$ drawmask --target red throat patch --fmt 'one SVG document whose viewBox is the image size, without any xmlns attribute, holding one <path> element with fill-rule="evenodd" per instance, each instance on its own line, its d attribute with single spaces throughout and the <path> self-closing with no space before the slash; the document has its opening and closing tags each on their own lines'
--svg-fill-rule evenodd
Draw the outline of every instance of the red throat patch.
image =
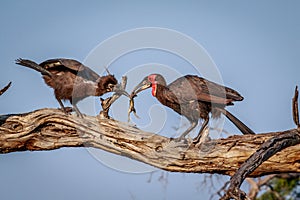
<svg viewBox="0 0 300 200">
<path fill-rule="evenodd" d="M 155 80 L 156 76 L 157 75 L 153 74 L 148 76 L 148 80 L 151 82 L 152 86 L 152 95 L 155 96 L 156 96 L 157 82 Z"/>
<path fill-rule="evenodd" d="M 153 83 L 152 84 L 152 95 L 155 96 L 156 96 L 157 83 L 155 82 Z"/>
</svg>

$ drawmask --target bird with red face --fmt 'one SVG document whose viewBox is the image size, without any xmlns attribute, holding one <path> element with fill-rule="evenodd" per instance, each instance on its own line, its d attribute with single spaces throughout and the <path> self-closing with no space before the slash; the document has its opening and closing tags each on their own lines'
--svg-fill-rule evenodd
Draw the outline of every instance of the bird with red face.
<svg viewBox="0 0 300 200">
<path fill-rule="evenodd" d="M 197 126 L 199 119 L 203 119 L 204 121 L 198 135 L 193 141 L 195 143 L 199 143 L 202 133 L 208 124 L 209 120 L 209 113 L 211 113 L 212 118 L 219 118 L 222 113 L 244 134 L 256 134 L 237 118 L 224 108 L 233 104 L 234 101 L 242 101 L 243 97 L 236 91 L 232 89 L 194 75 L 187 75 L 179 78 L 168 85 L 167 84 L 163 76 L 159 74 L 151 74 L 143 79 L 134 89 L 131 94 L 132 99 L 140 92 L 148 88 L 152 88 L 152 95 L 162 104 L 172 109 L 179 114 L 185 116 L 191 124 L 189 128 L 185 131 L 179 137 L 174 139 L 177 141 L 184 139 L 187 134 Z"/>
<path fill-rule="evenodd" d="M 116 91 L 120 92 L 118 89 L 118 83 L 116 79 L 113 75 L 109 75 L 100 77 L 99 75 L 88 67 L 77 61 L 72 59 L 66 59 L 62 58 L 54 59 L 50 59 L 38 64 L 30 60 L 22 59 L 21 58 L 16 60 L 16 64 L 31 68 L 41 73 L 44 80 L 46 84 L 50 87 L 54 89 L 54 93 L 55 97 L 60 105 L 62 110 L 66 113 L 68 113 L 67 109 L 63 106 L 62 100 L 69 100 L 77 114 L 81 117 L 83 117 L 76 104 L 81 100 L 89 96 L 100 96 L 106 93 Z"/>
</svg>

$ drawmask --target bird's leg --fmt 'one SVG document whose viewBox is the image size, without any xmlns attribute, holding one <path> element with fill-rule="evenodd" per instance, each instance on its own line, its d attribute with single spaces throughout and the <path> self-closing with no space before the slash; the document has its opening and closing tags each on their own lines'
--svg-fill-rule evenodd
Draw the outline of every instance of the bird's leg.
<svg viewBox="0 0 300 200">
<path fill-rule="evenodd" d="M 174 139 L 174 141 L 178 142 L 185 138 L 186 135 L 197 126 L 198 122 L 199 121 L 192 121 L 191 125 L 185 132 L 180 135 L 182 136 L 178 136 L 180 137 Z"/>
<path fill-rule="evenodd" d="M 209 120 L 209 117 L 207 117 L 203 123 L 199 132 L 197 136 L 197 137 L 194 138 L 193 143 L 195 144 L 199 142 L 201 138 L 202 134 L 204 130 L 208 124 Z"/>
<path fill-rule="evenodd" d="M 83 114 L 79 111 L 79 109 L 76 104 L 73 104 L 73 107 L 75 111 L 78 116 L 78 117 L 83 118 Z"/>
<path fill-rule="evenodd" d="M 78 105 L 73 105 L 73 107 L 78 117 L 83 118 L 83 115 L 79 110 L 77 106 Z"/>
<path fill-rule="evenodd" d="M 66 114 L 68 114 L 73 111 L 72 108 L 68 107 L 67 108 L 65 107 L 64 106 L 61 100 L 62 99 L 60 99 L 56 97 L 57 100 L 60 105 L 62 111 Z"/>
<path fill-rule="evenodd" d="M 84 116 L 80 111 L 76 104 L 77 104 L 78 101 L 75 101 L 74 103 L 73 99 L 69 99 L 70 103 L 72 104 L 73 108 L 71 111 L 75 110 L 76 113 L 78 117 L 83 118 Z M 66 112 L 68 112 L 67 110 Z"/>
</svg>

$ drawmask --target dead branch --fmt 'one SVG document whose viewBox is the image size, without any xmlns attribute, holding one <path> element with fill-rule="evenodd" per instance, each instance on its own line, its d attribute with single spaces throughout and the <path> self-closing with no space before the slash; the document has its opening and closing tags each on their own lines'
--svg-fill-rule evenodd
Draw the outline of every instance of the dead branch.
<svg viewBox="0 0 300 200">
<path fill-rule="evenodd" d="M 298 103 L 298 86 L 296 86 L 295 91 L 295 92 L 294 96 L 292 100 L 292 104 L 293 118 L 294 122 L 299 129 L 300 127 L 299 118 Z"/>
<path fill-rule="evenodd" d="M 82 119 L 72 115 L 66 115 L 58 109 L 42 109 L 33 112 L 24 114 L 4 115 L 0 116 L 0 153 L 5 153 L 31 150 L 29 151 L 51 150 L 66 147 L 92 147 L 102 149 L 106 151 L 137 160 L 167 171 L 176 172 L 209 173 L 216 173 L 226 175 L 233 175 L 245 160 L 257 150 L 266 141 L 270 140 L 273 144 L 277 144 L 277 140 L 282 142 L 288 139 L 295 139 L 297 142 L 299 138 L 294 136 L 300 133 L 298 129 L 269 133 L 253 135 L 237 135 L 226 138 L 207 141 L 198 148 L 187 143 L 170 141 L 170 139 L 162 136 L 140 130 L 126 123 L 105 119 L 100 119 L 96 117 L 87 116 Z M 277 153 L 258 167 L 255 171 L 247 175 L 254 177 L 275 173 L 300 172 L 300 145 L 294 145 Z"/>
<path fill-rule="evenodd" d="M 121 96 L 122 96 L 122 93 L 115 92 L 112 96 L 105 99 L 100 98 L 102 109 L 99 114 L 99 117 L 103 119 L 110 119 L 110 118 L 108 113 L 111 105 Z M 123 75 L 122 80 L 119 90 L 121 90 L 125 91 L 125 90 L 127 83 L 127 77 Z M 108 75 L 109 73 L 109 72 L 107 68 L 106 68 Z"/>
<path fill-rule="evenodd" d="M 240 200 L 241 199 L 249 199 L 245 192 L 244 192 L 239 189 L 241 185 L 245 178 L 257 169 L 262 163 L 266 161 L 277 153 L 289 147 L 300 144 L 300 136 L 299 132 L 291 132 L 287 133 L 284 133 L 280 135 L 277 135 L 269 139 L 259 147 L 257 151 L 248 158 L 239 168 L 236 173 L 232 176 L 230 181 L 230 185 L 228 189 L 221 199 L 223 200 L 232 199 L 232 198 Z M 295 123 L 299 128 L 298 104 L 298 91 L 296 87 L 292 105 L 293 111 L 293 115 Z"/>
<path fill-rule="evenodd" d="M 239 169 L 235 174 L 235 175 L 231 177 L 231 183 L 227 192 L 223 197 L 222 199 L 229 199 L 233 197 L 235 197 L 235 199 L 245 199 L 245 193 L 239 190 L 239 188 L 245 178 L 250 174 L 261 164 L 272 156 L 278 152 L 279 152 L 288 147 L 300 144 L 300 134 L 298 133 L 287 133 L 285 134 L 276 136 L 268 140 L 268 141 L 261 145 L 261 147 L 242 164 Z"/>
<path fill-rule="evenodd" d="M 258 178 L 258 180 L 257 181 L 252 178 L 246 178 L 246 180 L 250 185 L 250 189 L 248 194 L 247 194 L 250 199 L 256 199 L 257 196 L 262 187 L 266 187 L 271 188 L 270 182 L 274 179 L 277 178 L 291 179 L 298 178 L 300 177 L 300 173 L 288 173 L 286 174 L 275 174 L 266 176 L 262 178 Z"/>
<path fill-rule="evenodd" d="M 249 193 L 247 195 L 250 199 L 254 199 L 257 195 L 260 190 L 260 186 L 258 182 L 256 182 L 254 178 L 246 178 L 246 181 L 249 183 L 250 187 Z M 269 175 L 267 177 L 271 176 L 273 175 Z"/>
<path fill-rule="evenodd" d="M 254 178 L 246 178 L 246 180 L 250 185 L 251 186 L 248 194 L 247 195 L 250 199 L 254 199 L 258 196 L 257 195 L 262 187 L 267 185 L 269 181 L 276 177 L 276 175 L 274 174 L 270 175 L 269 175 L 263 178 L 258 180 L 259 181 L 255 181 Z"/>
<path fill-rule="evenodd" d="M 9 82 L 8 85 L 7 85 L 3 88 L 0 90 L 0 96 L 5 92 L 6 92 L 9 87 L 11 86 L 11 82 Z"/>
</svg>

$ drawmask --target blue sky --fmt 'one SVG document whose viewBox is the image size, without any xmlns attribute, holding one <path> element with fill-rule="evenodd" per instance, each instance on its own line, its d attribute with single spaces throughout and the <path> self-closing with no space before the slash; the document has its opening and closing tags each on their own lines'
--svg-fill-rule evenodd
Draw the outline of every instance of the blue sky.
<svg viewBox="0 0 300 200">
<path fill-rule="evenodd" d="M 300 22 L 299 1 L 234 1 L 144 1 L 40 1 L 34 0 L 22 1 L 0 1 L 0 41 L 1 61 L 0 88 L 12 80 L 12 87 L 0 99 L 0 113 L 22 113 L 45 107 L 57 108 L 58 104 L 52 94 L 52 90 L 46 86 L 38 73 L 14 64 L 14 60 L 20 57 L 27 58 L 40 62 L 50 58 L 64 57 L 84 61 L 95 47 L 113 35 L 132 29 L 146 27 L 158 27 L 175 30 L 190 37 L 201 45 L 208 53 L 216 65 L 225 85 L 234 88 L 244 96 L 245 100 L 228 109 L 257 132 L 263 132 L 292 129 L 291 100 L 295 85 L 299 85 Z M 191 174 L 168 173 L 168 185 L 158 181 L 161 171 L 154 173 L 151 182 L 147 183 L 150 173 L 136 174 L 119 172 L 104 165 L 92 157 L 86 149 L 65 148 L 49 152 L 25 152 L 0 155 L 0 176 L 2 180 L 0 184 L 1 198 L 10 200 L 23 199 L 92 199 L 202 199 L 208 199 L 210 186 L 201 186 L 202 190 L 197 189 L 203 176 Z M 109 69 L 120 79 L 122 75 L 143 64 L 156 63 L 155 70 L 164 66 L 171 68 L 182 74 L 194 73 L 191 64 L 179 57 L 166 52 L 154 50 L 143 50 L 124 55 L 110 65 Z M 140 95 L 141 100 L 136 103 L 139 114 L 144 119 L 139 123 L 145 127 L 155 116 L 155 112 L 148 114 L 141 99 L 147 99 L 147 105 L 152 109 L 151 105 L 158 105 L 157 101 L 151 97 L 150 90 Z M 171 130 L 179 116 L 167 108 L 164 112 L 168 119 L 165 129 L 161 134 Z M 232 124 L 225 120 L 225 129 L 232 133 L 240 134 Z M 137 84 L 136 80 L 128 79 L 131 85 Z M 178 77 L 168 77 L 167 82 L 174 80 Z"/>
</svg>

